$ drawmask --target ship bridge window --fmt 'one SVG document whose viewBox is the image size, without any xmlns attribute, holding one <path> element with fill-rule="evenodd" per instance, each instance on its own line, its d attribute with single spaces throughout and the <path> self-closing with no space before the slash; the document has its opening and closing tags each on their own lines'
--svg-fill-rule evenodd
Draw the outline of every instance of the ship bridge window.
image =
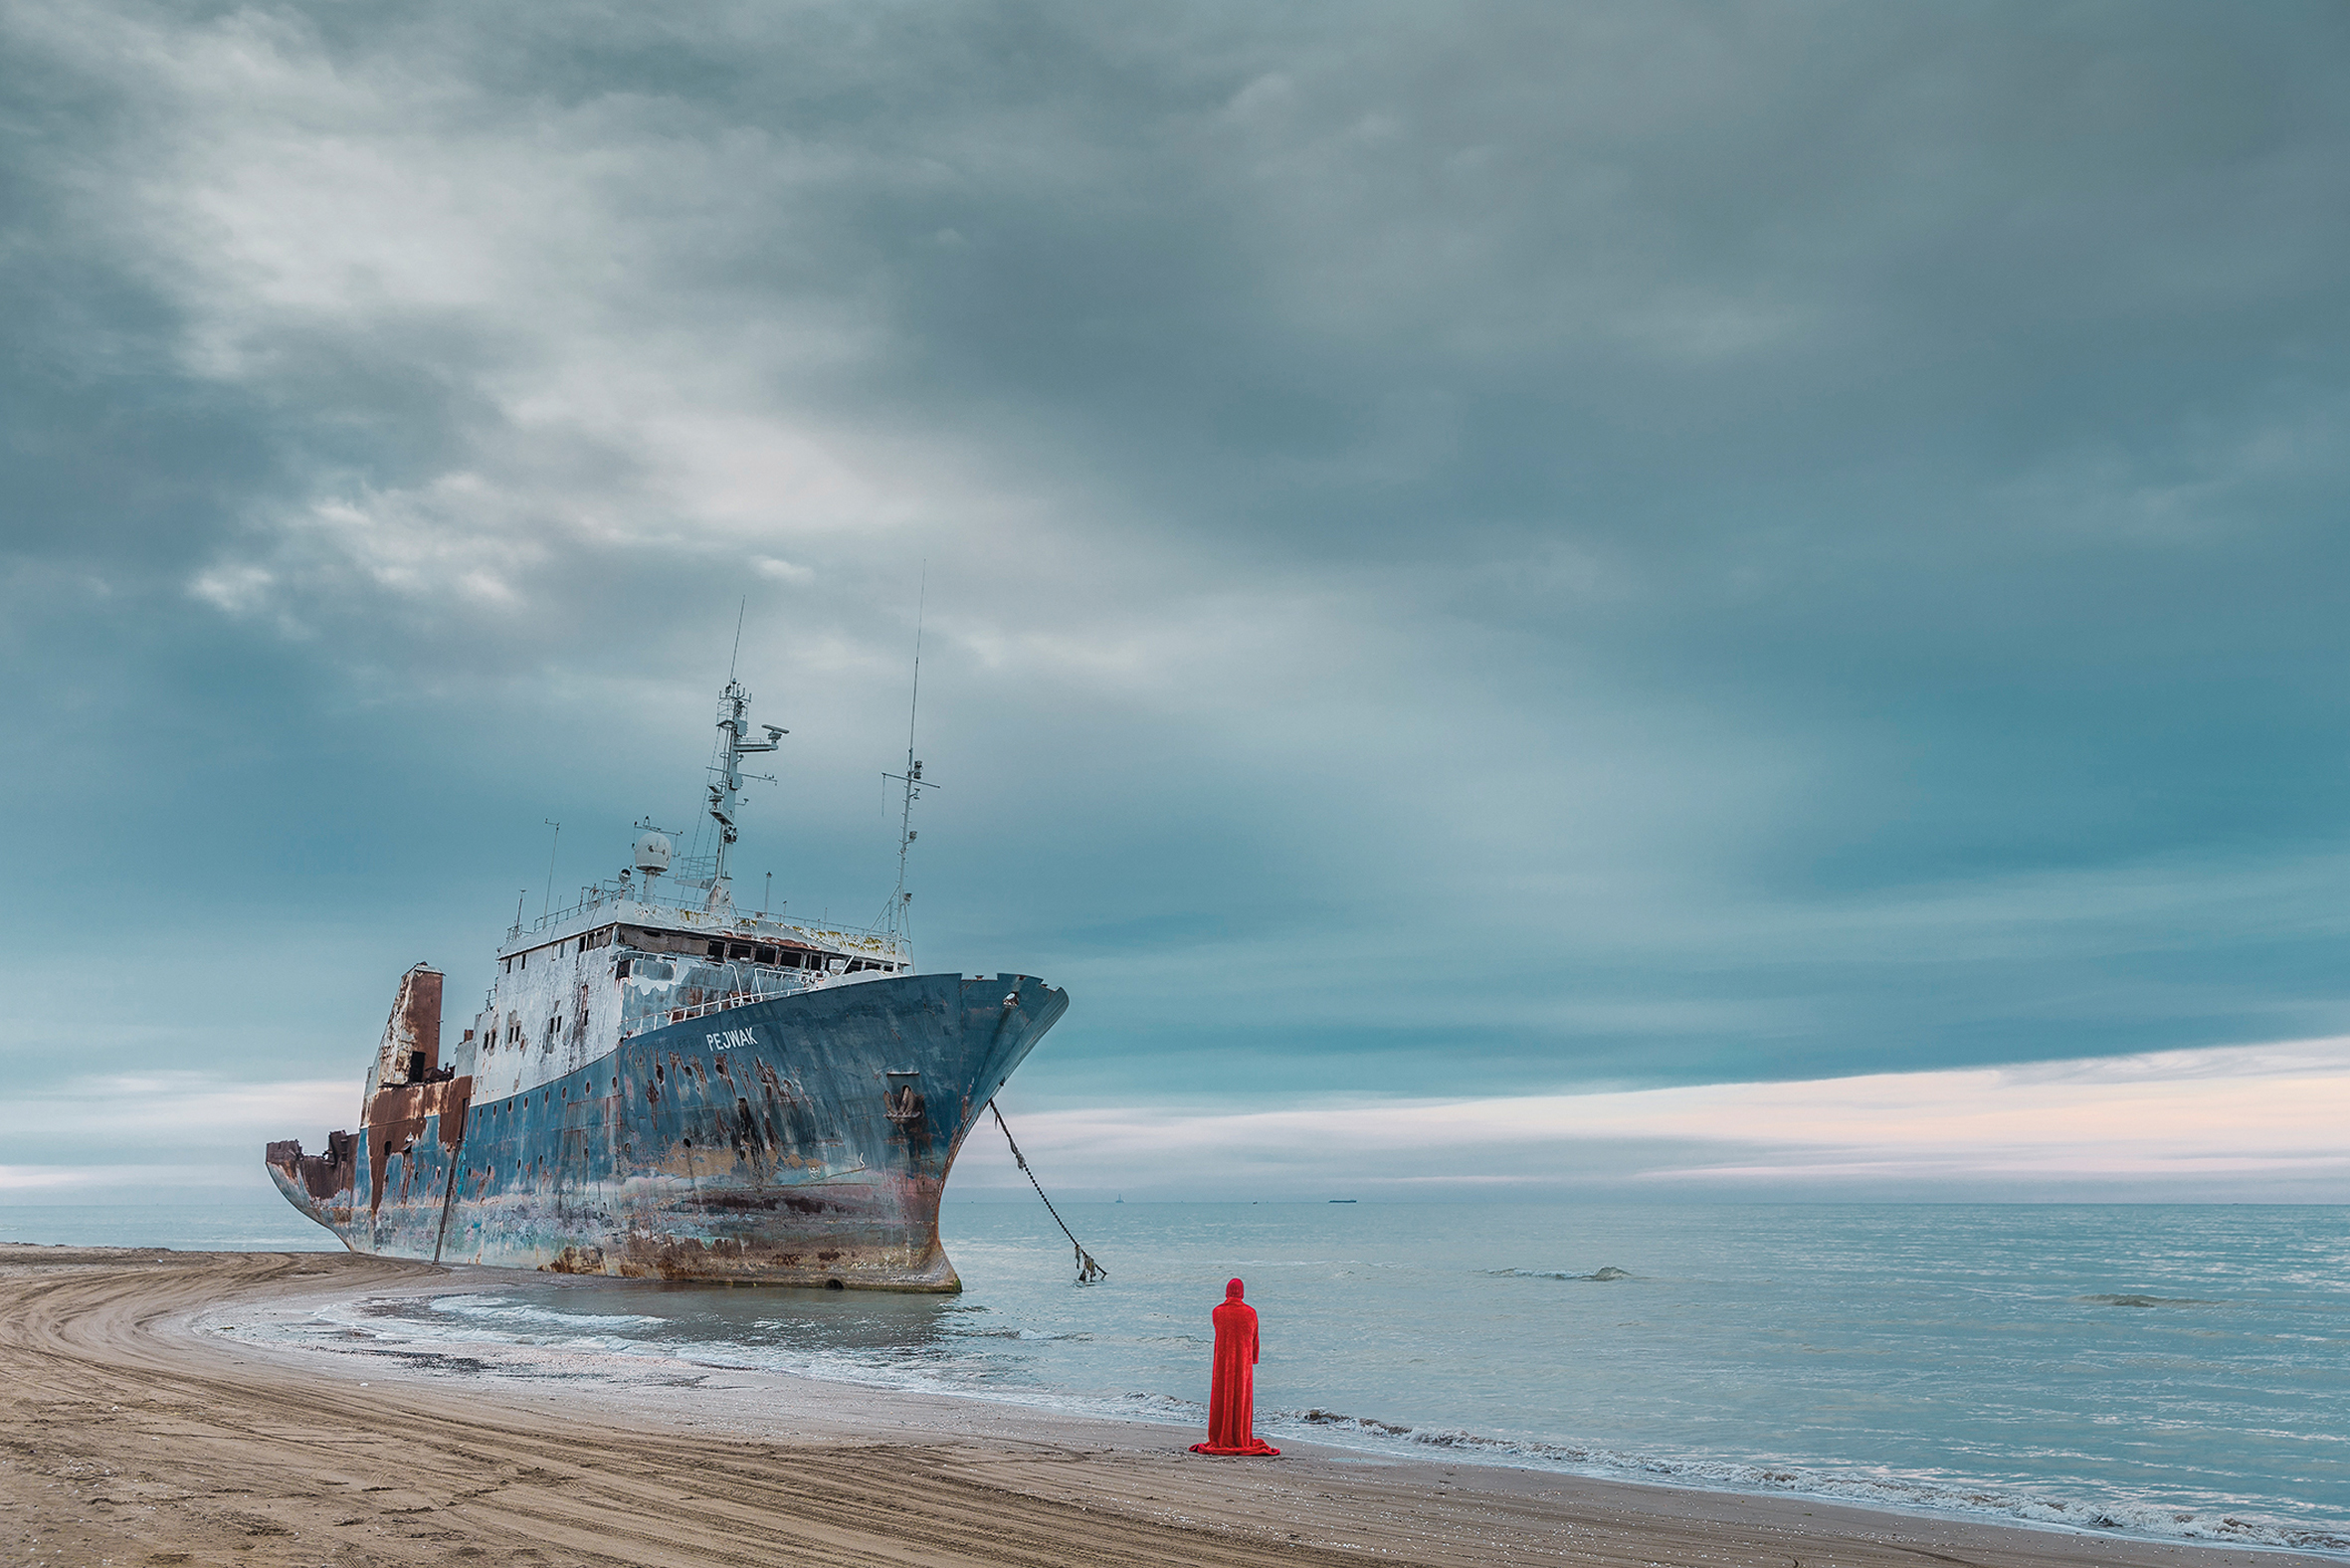
<svg viewBox="0 0 2350 1568">
<path fill-rule="evenodd" d="M 777 961 L 777 949 L 770 946 L 761 946 L 756 949 L 755 961 L 762 965 L 771 966 L 775 965 Z"/>
<path fill-rule="evenodd" d="M 630 926 L 617 927 L 613 940 L 645 952 L 686 954 L 698 956 L 723 956 L 723 945 L 701 937 L 685 933 Z"/>
<path fill-rule="evenodd" d="M 754 949 L 751 944 L 739 943 L 730 944 L 728 956 L 735 961 L 751 961 L 754 956 Z"/>
</svg>

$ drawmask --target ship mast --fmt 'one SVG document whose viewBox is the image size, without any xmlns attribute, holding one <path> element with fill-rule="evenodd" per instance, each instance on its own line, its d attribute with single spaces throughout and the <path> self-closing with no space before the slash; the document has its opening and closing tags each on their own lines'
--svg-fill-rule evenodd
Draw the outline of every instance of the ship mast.
<svg viewBox="0 0 2350 1568">
<path fill-rule="evenodd" d="M 881 921 L 881 929 L 902 949 L 907 931 L 907 908 L 912 893 L 906 887 L 908 853 L 918 833 L 910 827 L 911 809 L 922 789 L 941 787 L 922 778 L 923 763 L 914 756 L 915 730 L 918 707 L 920 652 L 927 572 L 918 598 L 905 771 L 902 775 L 883 774 L 884 780 L 898 782 L 903 786 L 900 831 L 897 847 L 897 882 Z"/>
<path fill-rule="evenodd" d="M 718 826 L 719 834 L 705 907 L 715 910 L 730 906 L 730 889 L 725 869 L 726 853 L 738 838 L 736 819 L 743 778 L 738 762 L 745 755 L 775 751 L 787 729 L 772 725 L 755 726 L 765 730 L 765 739 L 751 739 L 749 713 L 750 694 L 735 678 L 735 661 L 730 659 L 729 679 L 718 706 L 716 754 L 710 771 L 716 776 L 708 786 L 708 813 Z M 764 782 L 775 782 L 771 776 L 749 775 Z M 736 658 L 739 650 L 740 620 L 738 615 Z"/>
</svg>

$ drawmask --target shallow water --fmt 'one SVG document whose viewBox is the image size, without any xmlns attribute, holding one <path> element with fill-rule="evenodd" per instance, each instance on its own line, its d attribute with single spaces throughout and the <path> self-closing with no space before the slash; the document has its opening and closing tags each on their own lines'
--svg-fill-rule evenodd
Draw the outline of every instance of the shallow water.
<svg viewBox="0 0 2350 1568">
<path fill-rule="evenodd" d="M 199 1251 L 342 1250 L 336 1238 L 292 1209 L 273 1189 L 246 1196 L 195 1204 L 0 1204 L 0 1242 L 98 1247 L 152 1247 Z"/>
<path fill-rule="evenodd" d="M 1715 1486 L 1778 1490 L 2155 1535 L 2350 1550 L 2350 1210 L 2317 1207 L 1144 1205 L 1063 1206 L 1111 1279 L 1075 1286 L 1068 1246 L 1034 1205 L 949 1205 L 944 1228 L 967 1291 L 942 1298 L 501 1277 L 495 1287 L 337 1311 L 319 1332 L 361 1330 L 387 1347 L 528 1342 L 761 1368 L 1073 1409 L 1201 1418 L 1211 1308 L 1236 1273 L 1264 1317 L 1259 1429 L 1283 1436 Z"/>
</svg>

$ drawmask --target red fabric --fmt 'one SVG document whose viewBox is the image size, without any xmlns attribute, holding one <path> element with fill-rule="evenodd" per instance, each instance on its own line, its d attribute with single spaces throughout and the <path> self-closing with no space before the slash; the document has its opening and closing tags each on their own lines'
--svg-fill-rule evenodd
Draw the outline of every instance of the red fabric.
<svg viewBox="0 0 2350 1568">
<path fill-rule="evenodd" d="M 1210 1404 L 1209 1441 L 1192 1446 L 1191 1452 L 1213 1455 L 1250 1456 L 1277 1456 L 1279 1451 L 1253 1436 L 1253 1392 L 1254 1368 L 1259 1358 L 1258 1313 L 1243 1300 L 1243 1280 L 1236 1278 L 1229 1281 L 1226 1301 L 1214 1309 L 1212 1316 L 1216 1332 Z"/>
</svg>

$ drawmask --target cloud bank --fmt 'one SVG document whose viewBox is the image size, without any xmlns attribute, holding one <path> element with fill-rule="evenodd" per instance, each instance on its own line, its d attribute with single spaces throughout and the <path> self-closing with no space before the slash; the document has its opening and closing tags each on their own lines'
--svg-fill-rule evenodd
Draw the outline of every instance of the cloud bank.
<svg viewBox="0 0 2350 1568">
<path fill-rule="evenodd" d="M 1994 1199 L 1999 1201 L 2350 1202 L 2350 1039 L 2328 1040 L 1985 1069 L 1573 1094 L 1424 1101 L 1364 1099 L 1252 1111 L 1086 1107 L 1021 1115 L 1018 1134 L 1036 1166 L 1065 1187 L 1091 1195 L 1447 1200 L 1498 1197 L 1842 1201 Z M 984 1137 L 959 1168 L 957 1197 L 1025 1192 L 1021 1177 Z"/>
<path fill-rule="evenodd" d="M 916 602 L 925 604 L 923 751 L 937 780 L 915 871 L 924 966 L 1045 974 L 1077 1005 L 1020 1080 L 1041 1109 L 1514 1100 L 1595 1089 L 1829 1079 L 2338 1035 L 2350 1026 L 2344 714 L 2350 209 L 2350 36 L 2336 7 L 1993 6 L 1935 14 L 1857 6 L 1204 5 L 1173 14 L 1028 3 L 925 12 L 820 5 L 241 4 L 0 3 L 0 754 L 20 832 L 0 1053 L 15 1087 L 183 1071 L 257 1083 L 354 1078 L 399 971 L 429 957 L 463 997 L 562 823 L 558 885 L 610 873 L 637 817 L 690 814 L 736 608 L 759 715 L 793 729 L 779 789 L 752 801 L 740 864 L 799 911 L 868 917 L 890 881 L 880 771 L 900 752 Z"/>
<path fill-rule="evenodd" d="M 1377 1095 L 1298 1099 L 1263 1110 L 1169 1103 L 1043 1107 L 1012 1091 L 1002 1097 L 1024 1149 L 1054 1196 L 1100 1200 L 1521 1200 L 2350 1202 L 2350 1038 L 1983 1069 L 1584 1093 L 1430 1099 Z M 194 1075 L 87 1078 L 0 1106 L 0 1140 L 41 1162 L 0 1166 L 0 1203 L 103 1201 L 163 1190 L 193 1197 L 269 1192 L 255 1152 L 269 1138 L 298 1134 L 313 1149 L 356 1108 L 352 1085 L 326 1080 L 252 1088 Z M 1026 1201 L 1031 1189 L 984 1118 L 960 1157 L 948 1196 L 955 1201 Z"/>
</svg>

